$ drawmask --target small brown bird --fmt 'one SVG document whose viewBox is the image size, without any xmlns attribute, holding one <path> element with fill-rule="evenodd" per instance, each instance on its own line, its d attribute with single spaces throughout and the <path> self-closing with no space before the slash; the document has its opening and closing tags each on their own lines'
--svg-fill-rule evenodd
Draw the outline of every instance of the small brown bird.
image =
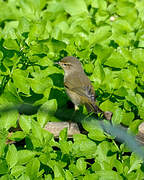
<svg viewBox="0 0 144 180">
<path fill-rule="evenodd" d="M 85 105 L 87 109 L 88 112 L 92 112 L 99 113 L 103 114 L 106 119 L 109 120 L 111 119 L 112 113 L 108 111 L 104 112 L 96 105 L 95 92 L 93 87 L 89 79 L 86 75 L 79 60 L 75 57 L 71 56 L 67 56 L 69 57 L 65 57 L 58 63 L 64 70 L 64 85 L 66 89 L 66 91 L 68 95 L 71 99 L 75 106 L 75 109 L 77 109 L 79 105 Z"/>
</svg>

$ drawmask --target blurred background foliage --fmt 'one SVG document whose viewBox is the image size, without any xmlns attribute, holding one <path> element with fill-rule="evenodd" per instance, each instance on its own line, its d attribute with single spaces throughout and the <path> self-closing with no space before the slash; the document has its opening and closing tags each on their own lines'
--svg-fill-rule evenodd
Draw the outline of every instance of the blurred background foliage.
<svg viewBox="0 0 144 180">
<path fill-rule="evenodd" d="M 24 113 L 19 109 L 5 113 L 6 112 L 0 112 L 0 130 L 1 142 L 0 153 L 1 157 L 0 164 L 1 168 L 0 173 L 3 179 L 9 178 L 16 179 L 64 178 L 69 179 L 75 177 L 80 179 L 85 178 L 98 179 L 101 177 L 107 179 L 140 179 L 144 178 L 142 161 L 137 158 L 134 154 L 128 154 L 129 151 L 122 145 L 116 145 L 114 140 L 97 127 L 93 127 L 88 125 L 82 125 L 88 132 L 88 136 L 84 135 L 74 135 L 74 142 L 67 140 L 65 131 L 61 132 L 63 134 L 59 143 L 54 141 L 53 136 L 41 128 L 49 121 L 60 121 L 67 120 L 71 115 L 73 110 L 69 107 L 69 101 L 63 87 L 63 70 L 53 63 L 68 55 L 76 56 L 82 63 L 85 71 L 89 77 L 95 89 L 97 98 L 101 109 L 105 111 L 113 111 L 112 123 L 117 125 L 120 124 L 127 126 L 130 132 L 137 133 L 137 127 L 144 119 L 144 7 L 144 0 L 44 0 L 0 0 L 0 104 L 1 108 L 26 103 L 31 104 L 40 108 L 36 111 L 32 111 L 30 114 Z M 16 141 L 25 140 L 25 147 L 12 145 L 8 147 L 5 143 L 8 132 L 12 127 L 17 127 L 17 118 L 23 131 L 18 131 L 13 134 L 11 139 Z M 46 109 L 47 113 L 42 112 L 42 108 Z M 52 149 L 55 145 L 58 149 Z M 31 173 L 28 167 L 32 167 Z M 80 110 L 85 113 L 85 109 Z M 24 157 L 20 156 L 24 153 Z M 15 159 L 12 155 L 16 155 Z"/>
</svg>

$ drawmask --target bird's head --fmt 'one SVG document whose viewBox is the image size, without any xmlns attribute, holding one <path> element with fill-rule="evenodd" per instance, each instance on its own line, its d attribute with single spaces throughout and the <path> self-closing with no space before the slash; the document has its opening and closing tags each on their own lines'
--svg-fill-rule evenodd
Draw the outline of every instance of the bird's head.
<svg viewBox="0 0 144 180">
<path fill-rule="evenodd" d="M 68 74 L 72 72 L 79 72 L 83 71 L 82 66 L 79 60 L 75 57 L 71 56 L 66 56 L 68 57 L 65 57 L 58 62 L 58 63 L 64 70 L 66 74 Z"/>
</svg>

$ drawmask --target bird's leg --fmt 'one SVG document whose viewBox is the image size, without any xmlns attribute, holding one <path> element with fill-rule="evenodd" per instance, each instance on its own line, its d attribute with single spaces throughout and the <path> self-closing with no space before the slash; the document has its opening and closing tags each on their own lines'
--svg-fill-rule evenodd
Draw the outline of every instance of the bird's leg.
<svg viewBox="0 0 144 180">
<path fill-rule="evenodd" d="M 74 105 L 75 112 L 80 108 L 76 105 Z"/>
<path fill-rule="evenodd" d="M 70 119 L 73 119 L 75 114 L 78 109 L 79 111 L 79 107 L 76 105 L 74 105 L 74 111 L 72 115 L 72 118 Z M 72 121 L 69 121 L 69 129 L 70 131 Z"/>
</svg>

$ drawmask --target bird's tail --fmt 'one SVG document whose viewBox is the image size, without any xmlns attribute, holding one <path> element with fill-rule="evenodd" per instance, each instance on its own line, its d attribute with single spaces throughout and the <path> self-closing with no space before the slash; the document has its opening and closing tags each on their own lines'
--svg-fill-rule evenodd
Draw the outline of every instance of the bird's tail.
<svg viewBox="0 0 144 180">
<path fill-rule="evenodd" d="M 104 116 L 107 120 L 111 120 L 112 116 L 112 112 L 108 111 L 105 111 L 105 112 L 100 109 L 95 103 L 96 102 L 89 102 L 91 103 L 86 103 L 85 105 L 88 112 L 101 113 L 103 116 L 104 114 Z"/>
</svg>

